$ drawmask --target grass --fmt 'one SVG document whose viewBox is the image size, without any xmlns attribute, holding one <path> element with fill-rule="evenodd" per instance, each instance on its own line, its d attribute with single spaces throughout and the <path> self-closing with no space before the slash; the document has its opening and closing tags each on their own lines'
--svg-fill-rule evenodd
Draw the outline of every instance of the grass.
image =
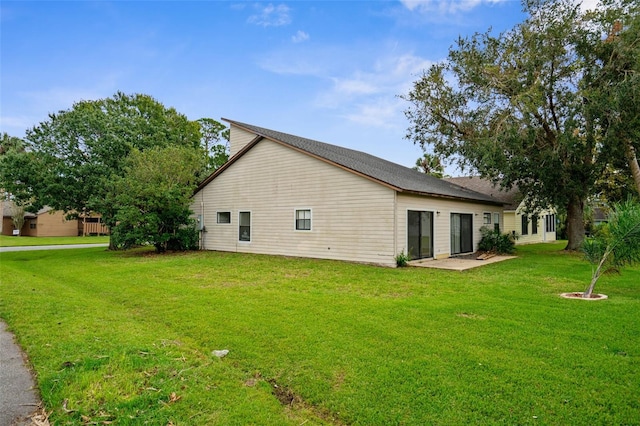
<svg viewBox="0 0 640 426">
<path fill-rule="evenodd" d="M 0 253 L 0 315 L 15 333 L 32 361 L 46 408 L 54 425 L 89 423 L 183 425 L 218 424 L 408 424 L 638 424 L 640 367 L 640 267 L 603 278 L 596 291 L 610 295 L 607 301 L 594 302 L 560 299 L 558 293 L 583 290 L 589 282 L 590 266 L 578 256 L 560 251 L 563 243 L 520 247 L 516 259 L 462 272 L 414 268 L 392 269 L 330 261 L 208 252 L 158 256 L 148 251 L 108 252 L 103 249 Z M 211 354 L 216 349 L 230 349 L 229 355 L 220 359 Z"/>
<path fill-rule="evenodd" d="M 20 236 L 21 237 L 0 235 L 0 247 L 26 246 L 49 245 L 89 244 L 96 244 L 103 243 L 105 244 L 109 242 L 109 237 L 107 236 L 54 237 L 42 237 Z"/>
</svg>

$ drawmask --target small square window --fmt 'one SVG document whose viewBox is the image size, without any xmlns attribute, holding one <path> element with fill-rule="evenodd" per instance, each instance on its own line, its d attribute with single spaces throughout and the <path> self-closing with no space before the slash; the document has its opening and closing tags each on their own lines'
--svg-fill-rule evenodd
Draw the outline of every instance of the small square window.
<svg viewBox="0 0 640 426">
<path fill-rule="evenodd" d="M 220 224 L 230 224 L 231 222 L 231 212 L 217 212 L 217 223 Z"/>
<path fill-rule="evenodd" d="M 295 227 L 296 230 L 304 230 L 311 231 L 311 209 L 299 209 L 301 210 L 296 210 Z"/>
<path fill-rule="evenodd" d="M 491 217 L 491 213 L 485 212 L 483 215 L 483 224 L 486 225 L 490 225 L 492 222 Z"/>
</svg>

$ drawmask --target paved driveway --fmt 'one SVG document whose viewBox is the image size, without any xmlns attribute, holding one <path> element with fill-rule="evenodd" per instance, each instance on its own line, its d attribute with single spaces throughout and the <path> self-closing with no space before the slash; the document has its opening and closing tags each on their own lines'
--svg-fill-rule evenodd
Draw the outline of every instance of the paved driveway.
<svg viewBox="0 0 640 426">
<path fill-rule="evenodd" d="M 98 247 L 108 247 L 108 243 L 104 243 L 100 244 L 81 244 L 59 245 L 30 246 L 1 247 L 0 248 L 0 253 L 3 252 L 30 251 L 37 250 L 48 250 L 71 249 L 85 248 Z"/>
</svg>

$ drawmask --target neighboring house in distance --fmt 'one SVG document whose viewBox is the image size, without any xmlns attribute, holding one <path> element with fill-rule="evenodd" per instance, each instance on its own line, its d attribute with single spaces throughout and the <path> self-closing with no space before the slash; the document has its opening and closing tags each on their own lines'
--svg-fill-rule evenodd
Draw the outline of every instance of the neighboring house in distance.
<svg viewBox="0 0 640 426">
<path fill-rule="evenodd" d="M 46 207 L 35 213 L 25 212 L 25 221 L 20 234 L 22 236 L 44 237 L 57 236 L 102 235 L 108 234 L 107 228 L 101 221 L 100 217 L 95 215 L 68 220 L 63 212 L 59 211 L 54 211 L 51 207 Z M 3 212 L 1 235 L 12 235 L 16 229 L 13 223 L 12 218 L 15 212 L 15 205 L 10 201 L 2 202 Z"/>
<path fill-rule="evenodd" d="M 524 197 L 517 188 L 506 190 L 488 180 L 475 176 L 473 177 L 464 177 L 446 178 L 445 180 L 475 191 L 492 196 L 505 204 L 503 218 L 504 228 L 500 228 L 502 232 L 511 233 L 515 232 L 519 237 L 515 244 L 523 244 L 556 241 L 556 209 L 550 208 L 540 211 L 535 215 L 524 215 Z M 484 223 L 489 224 L 488 212 L 484 212 Z"/>
<path fill-rule="evenodd" d="M 503 203 L 494 198 L 361 152 L 235 121 L 225 119 L 230 125 L 230 160 L 201 183 L 194 194 L 191 208 L 201 223 L 201 248 L 209 250 L 270 254 L 353 261 L 395 266 L 395 256 L 403 251 L 413 258 L 442 258 L 475 251 L 479 241 L 484 211 L 494 213 L 498 226 L 502 226 Z"/>
</svg>

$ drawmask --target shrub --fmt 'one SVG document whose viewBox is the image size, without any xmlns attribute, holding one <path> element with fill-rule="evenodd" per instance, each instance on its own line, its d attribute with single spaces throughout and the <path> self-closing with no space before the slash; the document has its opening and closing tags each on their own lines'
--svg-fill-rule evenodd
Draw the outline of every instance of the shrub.
<svg viewBox="0 0 640 426">
<path fill-rule="evenodd" d="M 402 251 L 395 256 L 395 259 L 397 267 L 403 267 L 407 266 L 408 261 L 410 261 L 410 257 L 408 253 L 405 253 L 403 249 Z"/>
<path fill-rule="evenodd" d="M 510 233 L 500 233 L 500 231 L 484 226 L 480 229 L 482 236 L 478 246 L 478 250 L 488 252 L 495 252 L 499 254 L 509 254 L 515 252 L 515 243 L 517 236 Z"/>
</svg>

